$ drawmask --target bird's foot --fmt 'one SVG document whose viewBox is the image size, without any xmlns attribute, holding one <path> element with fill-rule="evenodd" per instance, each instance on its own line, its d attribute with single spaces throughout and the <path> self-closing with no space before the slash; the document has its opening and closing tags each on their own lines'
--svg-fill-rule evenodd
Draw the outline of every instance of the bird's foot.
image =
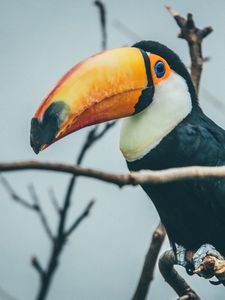
<svg viewBox="0 0 225 300">
<path fill-rule="evenodd" d="M 176 250 L 175 254 L 177 262 L 177 264 L 183 267 L 186 267 L 187 266 L 186 255 L 186 250 L 183 246 L 179 245 L 176 244 L 175 252 Z"/>
<path fill-rule="evenodd" d="M 224 259 L 222 255 L 217 251 L 215 247 L 210 244 L 203 244 L 195 253 L 193 256 L 193 262 L 195 269 L 195 270 L 199 268 L 203 261 L 206 256 L 213 256 L 219 259 Z"/>
<path fill-rule="evenodd" d="M 214 275 L 215 263 L 215 258 L 219 260 L 224 260 L 223 256 L 215 249 L 215 247 L 210 244 L 204 244 L 197 250 L 193 256 L 193 262 L 195 270 L 194 273 L 195 273 L 202 277 L 207 278 L 212 278 L 215 274 Z M 210 281 L 211 283 L 215 285 L 222 284 L 224 285 L 224 280 L 219 280 L 217 281 Z M 211 256 L 213 257 L 211 259 L 210 255 Z"/>
<path fill-rule="evenodd" d="M 177 264 L 185 268 L 187 273 L 190 275 L 193 275 L 194 268 L 193 266 L 187 258 L 187 251 L 183 246 L 179 245 L 176 244 L 175 249 L 175 254 L 177 262 Z"/>
<path fill-rule="evenodd" d="M 187 250 L 182 246 L 175 244 L 175 247 L 174 247 L 177 264 L 185 268 L 189 275 L 198 274 L 198 275 L 207 279 L 211 278 L 216 275 L 217 279 L 218 280 L 214 281 L 210 280 L 210 284 L 216 285 L 223 284 L 225 287 L 225 262 L 224 258 L 215 248 L 215 247 L 210 244 L 203 244 L 195 253 L 191 250 Z"/>
</svg>

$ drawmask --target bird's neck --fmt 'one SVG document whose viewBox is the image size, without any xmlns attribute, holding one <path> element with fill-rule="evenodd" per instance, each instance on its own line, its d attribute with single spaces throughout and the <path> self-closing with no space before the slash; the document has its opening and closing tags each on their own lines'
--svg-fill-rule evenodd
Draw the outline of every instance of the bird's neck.
<svg viewBox="0 0 225 300">
<path fill-rule="evenodd" d="M 131 162 L 140 159 L 150 152 L 154 148 L 192 111 L 192 100 L 186 81 L 179 75 L 174 72 L 173 71 L 169 78 L 161 83 L 155 86 L 155 91 L 153 101 L 150 106 L 143 111 L 136 115 L 126 118 L 123 122 L 120 139 L 120 148 L 126 160 Z"/>
</svg>

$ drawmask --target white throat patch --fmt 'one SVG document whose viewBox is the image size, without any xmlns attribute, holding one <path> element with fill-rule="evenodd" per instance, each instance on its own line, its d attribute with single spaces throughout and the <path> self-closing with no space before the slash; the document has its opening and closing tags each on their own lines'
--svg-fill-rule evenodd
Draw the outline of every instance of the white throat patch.
<svg viewBox="0 0 225 300">
<path fill-rule="evenodd" d="M 138 114 L 127 118 L 123 121 L 120 138 L 120 148 L 124 156 L 127 161 L 134 161 L 140 159 L 148 153 L 161 142 L 162 139 L 166 136 L 190 113 L 192 108 L 191 97 L 185 80 L 179 75 L 173 71 L 172 71 L 170 76 L 155 86 L 155 91 L 152 103 L 144 110 Z"/>
</svg>

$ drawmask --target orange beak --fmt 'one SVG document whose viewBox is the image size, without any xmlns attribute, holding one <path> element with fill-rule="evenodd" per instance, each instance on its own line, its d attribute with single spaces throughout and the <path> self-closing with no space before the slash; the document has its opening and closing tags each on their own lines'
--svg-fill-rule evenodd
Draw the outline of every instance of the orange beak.
<svg viewBox="0 0 225 300">
<path fill-rule="evenodd" d="M 129 116 L 135 113 L 135 108 L 143 91 L 148 84 L 145 62 L 143 58 L 143 53 L 137 48 L 119 48 L 102 52 L 85 60 L 74 67 L 63 77 L 42 103 L 32 119 L 31 126 L 31 145 L 36 153 L 44 149 L 54 142 L 71 133 L 87 126 L 111 120 Z"/>
</svg>

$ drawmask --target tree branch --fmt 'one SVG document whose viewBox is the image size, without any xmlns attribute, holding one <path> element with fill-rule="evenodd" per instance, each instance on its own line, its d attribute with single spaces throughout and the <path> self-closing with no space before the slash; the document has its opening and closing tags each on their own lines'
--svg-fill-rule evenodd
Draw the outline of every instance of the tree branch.
<svg viewBox="0 0 225 300">
<path fill-rule="evenodd" d="M 28 187 L 28 191 L 30 192 L 30 195 L 33 200 L 34 204 L 35 207 L 36 205 L 36 211 L 39 217 L 45 231 L 47 235 L 50 239 L 52 241 L 54 241 L 54 237 L 47 219 L 43 210 L 41 206 L 39 198 L 33 185 L 34 184 L 30 184 Z"/>
<path fill-rule="evenodd" d="M 205 37 L 212 32 L 212 27 L 207 27 L 202 30 L 196 27 L 191 13 L 188 14 L 186 19 L 178 14 L 175 10 L 168 6 L 165 6 L 169 12 L 173 17 L 180 28 L 181 29 L 178 37 L 186 40 L 189 47 L 189 51 L 191 59 L 191 77 L 197 93 L 198 95 L 200 81 L 204 59 L 202 55 L 202 42 Z M 179 300 L 190 299 L 200 299 L 198 295 L 192 290 L 181 276 L 175 271 L 174 266 L 177 262 L 173 251 L 171 250 L 165 252 L 160 259 L 159 263 L 159 267 L 162 274 L 165 279 L 169 284 L 177 293 L 180 297 Z M 196 273 L 206 273 L 207 268 L 203 268 L 205 267 L 204 260 L 199 270 L 196 270 Z M 189 250 L 189 261 L 192 265 L 192 260 L 193 252 L 190 256 L 190 251 Z M 216 275 L 215 271 L 213 275 Z M 217 260 L 216 258 L 213 259 Z"/>
<path fill-rule="evenodd" d="M 54 190 L 55 189 L 50 188 L 48 191 L 51 202 L 54 208 L 58 215 L 59 214 L 60 216 L 61 210 L 61 209 L 56 196 Z"/>
<path fill-rule="evenodd" d="M 45 299 L 49 289 L 53 276 L 56 271 L 62 251 L 67 240 L 69 236 L 88 215 L 90 210 L 93 205 L 93 201 L 89 203 L 85 210 L 71 226 L 68 230 L 65 229 L 72 196 L 76 181 L 77 177 L 77 173 L 71 173 L 73 175 L 69 182 L 63 204 L 61 209 L 58 209 L 57 203 L 54 198 L 52 201 L 55 207 L 59 213 L 59 219 L 57 227 L 57 231 L 53 247 L 52 247 L 47 267 L 45 272 L 44 277 L 40 285 L 39 291 L 36 299 L 41 300 Z M 90 130 L 82 147 L 79 155 L 76 162 L 79 166 L 83 160 L 84 156 L 94 143 L 102 137 L 114 124 L 106 124 L 103 130 L 98 134 L 98 125 L 94 127 Z M 104 5 L 101 1 L 95 1 L 95 5 L 99 8 L 100 16 L 100 23 L 102 31 L 102 45 L 103 51 L 106 47 L 107 40 L 106 25 L 106 13 Z"/>
<path fill-rule="evenodd" d="M 17 202 L 17 203 L 22 205 L 24 207 L 28 209 L 35 210 L 37 210 L 37 206 L 33 204 L 30 204 L 29 202 L 18 195 L 10 184 L 8 180 L 4 177 L 1 174 L 0 179 L 2 184 L 12 199 Z"/>
<path fill-rule="evenodd" d="M 149 249 L 146 255 L 144 264 L 140 278 L 134 295 L 131 300 L 142 300 L 146 299 L 150 285 L 153 279 L 153 277 L 154 271 L 158 256 L 160 250 L 164 240 L 166 234 L 164 226 L 160 223 L 159 223 L 157 227 L 153 233 L 152 238 Z"/>
<path fill-rule="evenodd" d="M 93 199 L 92 201 L 90 201 L 84 210 L 80 215 L 70 227 L 64 234 L 65 238 L 67 238 L 81 223 L 85 218 L 89 216 L 91 210 L 95 202 L 94 201 Z"/>
<path fill-rule="evenodd" d="M 165 252 L 164 252 L 162 256 L 160 257 L 159 262 L 159 269 L 165 280 L 176 292 L 180 297 L 179 300 L 193 299 L 194 300 L 200 300 L 199 296 L 194 292 L 186 282 L 177 272 L 174 268 L 174 265 L 177 263 L 173 250 L 169 250 Z"/>
<path fill-rule="evenodd" d="M 217 167 L 192 167 L 176 168 L 158 171 L 150 171 L 132 172 L 128 174 L 118 175 L 111 173 L 102 172 L 97 170 L 84 168 L 77 166 L 62 164 L 46 163 L 42 163 L 33 161 L 28 162 L 10 163 L 0 163 L 0 171 L 8 171 L 28 169 L 32 169 L 51 170 L 75 174 L 77 176 L 83 176 L 98 179 L 106 182 L 115 184 L 119 186 L 130 185 L 134 185 L 152 183 L 156 184 L 159 183 L 163 183 L 187 179 L 191 179 L 196 178 L 202 179 L 208 177 L 225 178 L 225 166 Z M 221 278 L 225 275 L 225 270 L 220 274 Z M 217 275 L 219 269 L 215 269 Z"/>
<path fill-rule="evenodd" d="M 44 274 L 44 271 L 37 257 L 32 257 L 31 262 L 32 265 L 36 271 L 37 271 L 41 278 L 43 278 Z"/>
<path fill-rule="evenodd" d="M 54 171 L 62 173 L 72 174 L 78 176 L 96 179 L 105 182 L 114 184 L 120 187 L 128 185 L 135 186 L 141 184 L 146 184 L 150 183 L 155 184 L 160 184 L 177 181 L 196 179 L 213 178 L 225 178 L 225 166 L 218 166 L 214 167 L 206 166 L 195 166 L 176 168 L 172 168 L 158 171 L 144 170 L 137 172 L 133 172 L 125 174 L 119 174 L 107 172 L 89 168 L 84 168 L 80 166 L 61 163 L 46 162 L 30 161 L 24 161 L 22 162 L 0 162 L 0 172 L 8 172 L 26 170 L 37 170 Z"/>
<path fill-rule="evenodd" d="M 107 47 L 107 38 L 106 21 L 106 12 L 105 7 L 102 1 L 97 1 L 99 0 L 95 1 L 94 2 L 99 11 L 100 21 L 101 30 L 102 34 L 102 50 L 105 50 Z"/>
<path fill-rule="evenodd" d="M 191 60 L 191 75 L 197 94 L 199 90 L 200 79 L 204 60 L 202 54 L 202 43 L 203 39 L 207 36 L 213 31 L 212 27 L 207 27 L 200 29 L 197 27 L 195 25 L 192 14 L 190 13 L 187 14 L 187 19 L 178 14 L 175 10 L 168 6 L 165 6 L 169 12 L 173 17 L 180 28 L 181 29 L 178 37 L 186 40 L 188 44 Z"/>
</svg>

